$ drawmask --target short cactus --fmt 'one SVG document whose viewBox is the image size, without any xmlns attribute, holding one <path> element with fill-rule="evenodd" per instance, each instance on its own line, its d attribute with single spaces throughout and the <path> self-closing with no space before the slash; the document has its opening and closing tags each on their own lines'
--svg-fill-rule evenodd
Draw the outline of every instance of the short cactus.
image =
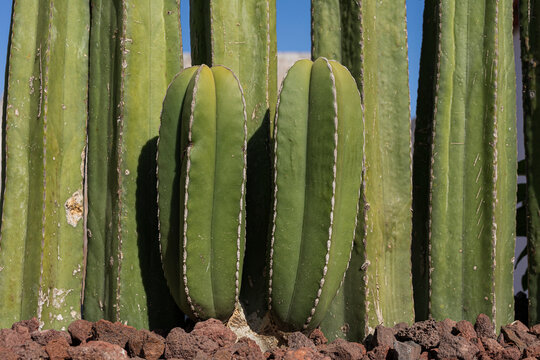
<svg viewBox="0 0 540 360">
<path fill-rule="evenodd" d="M 162 259 L 166 278 L 172 294 L 180 308 L 194 319 L 206 319 L 212 317 L 226 320 L 233 312 L 238 301 L 245 243 L 245 205 L 247 126 L 246 108 L 240 83 L 230 70 L 221 66 L 210 68 L 204 65 L 183 70 L 171 83 L 164 101 L 159 136 L 157 161 L 160 237 Z"/>
<path fill-rule="evenodd" d="M 301 60 L 290 69 L 284 81 L 280 92 L 274 130 L 274 192 L 269 271 L 269 304 L 274 319 L 284 327 L 292 330 L 311 329 L 317 326 L 323 318 L 341 283 L 348 264 L 355 233 L 359 194 L 362 178 L 363 140 L 363 124 L 361 100 L 355 81 L 346 68 L 336 62 L 320 58 L 315 61 Z"/>
</svg>

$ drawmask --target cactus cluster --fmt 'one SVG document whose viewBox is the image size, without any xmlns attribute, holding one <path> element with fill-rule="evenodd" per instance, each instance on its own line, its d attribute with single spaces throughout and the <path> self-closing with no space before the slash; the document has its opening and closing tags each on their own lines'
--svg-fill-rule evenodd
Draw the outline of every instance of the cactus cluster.
<svg viewBox="0 0 540 360">
<path fill-rule="evenodd" d="M 0 249 L 0 327 L 36 315 L 43 326 L 60 328 L 76 318 L 120 320 L 136 327 L 169 328 L 185 322 L 185 314 L 194 320 L 216 317 L 226 322 L 236 309 L 252 318 L 269 319 L 282 330 L 310 330 L 320 325 L 329 338 L 359 340 L 378 326 L 431 318 L 473 319 L 481 312 L 490 314 L 499 326 L 513 317 L 512 267 L 516 222 L 516 171 L 515 78 L 512 41 L 512 9 L 509 0 L 442 0 L 426 2 L 418 104 L 413 159 L 409 101 L 405 1 L 312 0 L 312 59 L 296 62 L 277 91 L 276 0 L 210 0 L 190 1 L 192 67 L 183 70 L 179 0 L 92 0 L 88 2 L 14 0 L 3 129 Z M 531 0 L 522 2 L 528 185 L 529 281 L 532 321 L 538 321 L 537 228 L 539 223 L 535 180 L 536 98 L 539 6 Z"/>
</svg>

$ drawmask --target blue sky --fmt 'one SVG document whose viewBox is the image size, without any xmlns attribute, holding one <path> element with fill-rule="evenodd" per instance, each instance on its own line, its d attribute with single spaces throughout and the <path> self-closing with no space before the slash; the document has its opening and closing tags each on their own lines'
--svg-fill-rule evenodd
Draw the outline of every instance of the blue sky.
<svg viewBox="0 0 540 360">
<path fill-rule="evenodd" d="M 310 51 L 310 0 L 277 0 L 277 31 L 278 51 Z M 409 68 L 410 78 L 411 108 L 414 114 L 416 106 L 418 75 L 421 41 L 422 17 L 424 0 L 406 0 L 407 5 L 409 44 Z M 0 4 L 0 89 L 4 89 L 4 75 L 10 24 L 11 0 L 2 0 Z M 188 0 L 181 0 L 181 15 L 184 43 L 184 51 L 189 51 L 189 38 L 188 34 L 189 22 Z"/>
</svg>

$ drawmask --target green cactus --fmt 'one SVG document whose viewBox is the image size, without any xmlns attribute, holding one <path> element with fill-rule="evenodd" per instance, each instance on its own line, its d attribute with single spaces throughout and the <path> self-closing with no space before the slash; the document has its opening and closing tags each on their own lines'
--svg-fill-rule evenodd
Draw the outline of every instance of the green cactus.
<svg viewBox="0 0 540 360">
<path fill-rule="evenodd" d="M 540 135 L 540 129 L 538 123 L 538 82 L 540 78 L 540 70 L 537 65 L 540 58 L 540 18 L 540 3 L 529 0 L 521 0 L 520 5 L 520 25 L 523 84 L 523 99 L 525 142 L 527 187 L 525 200 L 527 216 L 527 230 L 528 244 L 527 248 L 528 262 L 528 272 L 527 277 L 529 296 L 529 324 L 537 324 L 540 319 L 540 254 L 537 250 L 540 246 L 540 208 L 539 197 L 540 183 L 539 179 L 540 173 L 538 147 L 535 143 Z"/>
<path fill-rule="evenodd" d="M 405 1 L 398 4 L 394 1 L 334 1 L 312 0 L 312 57 L 324 56 L 340 59 L 352 72 L 362 93 L 365 122 L 364 184 L 362 194 L 362 212 L 350 266 L 344 284 L 321 326 L 328 338 L 342 337 L 352 341 L 360 341 L 379 324 L 392 326 L 400 322 L 412 322 L 414 318 L 411 269 L 412 183 L 410 118 L 408 84 L 407 35 Z"/>
<path fill-rule="evenodd" d="M 280 93 L 274 131 L 274 194 L 269 271 L 269 306 L 275 319 L 287 329 L 312 329 L 321 322 L 342 281 L 348 264 L 353 241 L 358 210 L 358 198 L 362 180 L 363 126 L 361 100 L 355 81 L 346 68 L 336 62 L 321 58 L 313 62 L 302 59 L 290 69 L 283 83 Z"/>
<path fill-rule="evenodd" d="M 248 313 L 256 312 L 262 317 L 267 309 L 265 296 L 267 283 L 264 259 L 267 253 L 271 200 L 271 160 L 269 140 L 271 134 L 277 95 L 276 4 L 276 0 L 255 0 L 251 1 L 235 0 L 190 0 L 192 64 L 223 65 L 229 67 L 239 78 L 243 88 L 247 107 L 248 127 L 248 150 L 247 215 L 247 242 L 244 278 L 241 297 Z"/>
<path fill-rule="evenodd" d="M 238 80 L 230 70 L 221 66 L 210 68 L 203 65 L 184 70 L 171 83 L 164 101 L 158 148 L 158 183 L 160 238 L 162 259 L 168 284 L 177 303 L 184 312 L 194 319 L 207 319 L 211 317 L 227 320 L 234 310 L 239 297 L 245 242 L 245 207 L 247 120 L 246 110 L 242 89 Z"/>
<path fill-rule="evenodd" d="M 92 18 L 90 41 L 90 68 L 88 178 L 88 255 L 84 310 L 85 318 L 95 321 L 101 318 L 125 322 L 135 327 L 166 328 L 174 326 L 181 322 L 182 317 L 168 291 L 160 262 L 158 241 L 155 164 L 156 147 L 161 106 L 169 83 L 182 66 L 179 2 L 175 0 L 154 0 L 116 1 L 91 0 Z"/>
<path fill-rule="evenodd" d="M 417 317 L 421 319 L 430 316 L 439 321 L 445 318 L 474 320 L 479 313 L 492 315 L 497 327 L 513 320 L 513 259 L 514 255 L 517 164 L 515 112 L 515 79 L 512 34 L 512 1 L 443 0 L 435 2 L 426 2 L 419 99 L 417 115 L 414 178 L 415 182 L 414 227 L 416 281 L 415 297 Z"/>
<path fill-rule="evenodd" d="M 13 2 L 6 101 L 3 125 L 4 146 L 2 155 L 3 177 L 2 200 L 2 220 L 0 240 L 0 327 L 7 327 L 16 321 L 36 317 L 44 327 L 65 328 L 71 321 L 80 318 L 81 297 L 83 277 L 84 232 L 83 215 L 83 180 L 86 140 L 88 65 L 88 30 L 90 18 L 88 3 L 60 1 L 20 1 Z"/>
</svg>

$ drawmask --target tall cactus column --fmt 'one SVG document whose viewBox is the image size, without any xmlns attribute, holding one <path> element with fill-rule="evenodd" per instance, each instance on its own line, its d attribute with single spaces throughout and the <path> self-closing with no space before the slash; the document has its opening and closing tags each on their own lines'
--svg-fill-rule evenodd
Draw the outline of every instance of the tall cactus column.
<svg viewBox="0 0 540 360">
<path fill-rule="evenodd" d="M 271 162 L 269 141 L 275 109 L 277 94 L 277 55 L 275 25 L 276 17 L 276 0 L 255 0 L 251 1 L 233 0 L 191 0 L 190 5 L 192 64 L 223 65 L 231 69 L 239 78 L 244 91 L 247 109 L 248 132 L 247 161 L 247 205 L 246 255 L 243 278 L 242 297 L 249 313 L 256 311 L 262 316 L 266 307 L 265 297 L 267 282 L 264 277 L 266 273 L 264 259 L 267 253 L 271 200 Z"/>
<path fill-rule="evenodd" d="M 73 320 L 80 318 L 81 297 L 83 274 L 83 180 L 86 134 L 87 106 L 89 5 L 84 2 L 50 1 L 19 1 L 14 2 L 13 7 L 5 118 L 3 122 L 4 140 L 3 157 L 2 221 L 0 244 L 0 327 L 8 327 L 15 321 L 37 317 L 43 327 L 63 328 Z"/>
<path fill-rule="evenodd" d="M 446 318 L 474 320 L 479 313 L 491 314 L 498 326 L 513 320 L 513 265 L 515 230 L 516 180 L 515 80 L 512 36 L 512 1 L 442 0 L 437 2 L 427 2 L 425 14 L 428 32 L 436 35 L 424 38 L 422 55 L 428 63 L 423 62 L 419 99 L 421 105 L 424 98 L 426 106 L 419 105 L 416 131 L 415 172 L 415 180 L 429 179 L 429 188 L 415 188 L 415 229 L 429 226 L 422 231 L 415 231 L 415 241 L 423 246 L 427 266 L 416 260 L 414 264 L 424 266 L 424 277 L 415 277 L 415 282 L 428 291 L 427 303 L 418 292 L 417 308 L 422 316 L 428 314 L 439 321 Z M 422 204 L 428 204 L 428 211 L 417 211 Z"/>
<path fill-rule="evenodd" d="M 527 192 L 526 205 L 527 209 L 528 265 L 529 317 L 529 324 L 539 323 L 540 311 L 540 254 L 539 250 L 540 244 L 540 205 L 539 201 L 540 181 L 540 167 L 538 163 L 540 159 L 539 146 L 535 143 L 540 135 L 539 121 L 538 84 L 540 77 L 540 70 L 537 65 L 540 58 L 540 6 L 540 2 L 529 0 L 521 0 L 520 5 L 520 25 L 523 80 L 523 99 L 526 159 L 527 163 Z"/>
<path fill-rule="evenodd" d="M 361 91 L 365 122 L 364 183 L 361 201 L 362 212 L 360 216 L 354 251 L 344 284 L 322 326 L 329 337 L 345 337 L 351 340 L 358 341 L 379 324 L 391 326 L 399 322 L 410 322 L 414 320 L 410 253 L 412 218 L 411 209 L 412 199 L 411 141 L 408 78 L 406 11 L 405 2 L 385 1 L 332 1 L 312 0 L 312 56 L 334 56 L 351 70 Z"/>
<path fill-rule="evenodd" d="M 86 318 L 93 320 L 101 318 L 123 321 L 135 327 L 168 327 L 179 323 L 179 313 L 167 289 L 160 262 L 158 241 L 155 163 L 157 138 L 162 104 L 169 83 L 182 67 L 179 0 L 118 0 L 112 1 L 92 0 L 92 14 L 90 68 L 88 179 L 89 210 L 88 215 L 88 260 L 84 310 Z"/>
</svg>

